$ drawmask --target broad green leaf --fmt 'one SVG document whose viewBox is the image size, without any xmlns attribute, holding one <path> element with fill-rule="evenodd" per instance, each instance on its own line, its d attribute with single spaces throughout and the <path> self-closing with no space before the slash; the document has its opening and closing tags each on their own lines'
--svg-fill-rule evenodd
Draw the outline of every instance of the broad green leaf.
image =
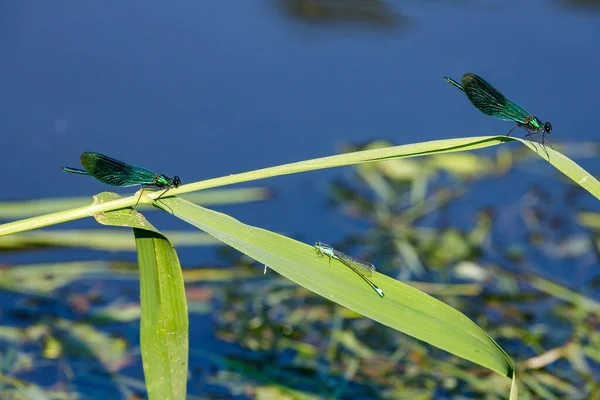
<svg viewBox="0 0 600 400">
<path fill-rule="evenodd" d="M 188 360 L 188 317 L 184 286 L 178 257 L 170 242 L 163 236 L 152 231 L 134 228 L 134 232 L 138 249 L 138 259 L 140 270 L 140 294 L 141 302 L 140 339 L 144 373 L 149 399 L 186 399 L 186 391 Z"/>
<path fill-rule="evenodd" d="M 230 216 L 207 209 L 177 198 L 168 198 L 163 202 L 176 216 L 208 233 L 313 292 L 388 326 L 512 378 L 513 374 L 513 364 L 507 354 L 480 328 L 463 314 L 442 302 L 412 287 L 377 272 L 372 278 L 373 282 L 383 290 L 386 295 L 383 299 L 350 270 L 335 260 L 330 261 L 325 257 L 319 257 L 313 247 L 269 231 L 241 223 Z"/>
<path fill-rule="evenodd" d="M 143 215 L 131 209 L 125 209 L 93 215 L 99 223 L 108 225 L 133 227 L 137 250 L 140 273 L 140 341 L 144 373 L 149 399 L 186 399 L 186 393 L 188 358 L 188 317 L 185 291 L 181 269 L 177 255 L 171 243 L 146 220 Z M 112 193 L 102 193 L 94 199 L 100 203 L 109 200 L 116 195 Z"/>
</svg>

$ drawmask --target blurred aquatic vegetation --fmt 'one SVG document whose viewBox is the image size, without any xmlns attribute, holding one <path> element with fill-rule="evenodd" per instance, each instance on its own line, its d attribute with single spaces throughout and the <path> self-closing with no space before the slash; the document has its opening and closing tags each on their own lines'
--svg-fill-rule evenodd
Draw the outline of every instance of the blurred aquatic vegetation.
<svg viewBox="0 0 600 400">
<path fill-rule="evenodd" d="M 12 220 L 79 207 L 84 206 L 90 203 L 90 196 L 84 197 L 72 197 L 51 199 L 47 198 L 31 200 L 20 200 L 0 202 L 0 220 Z M 182 197 L 191 202 L 196 204 L 207 205 L 214 205 L 237 204 L 256 201 L 262 201 L 270 198 L 274 195 L 270 189 L 262 187 L 254 187 L 252 188 L 218 189 L 182 195 Z M 139 204 L 139 208 L 145 211 L 154 211 L 157 209 L 144 204 Z"/>
<path fill-rule="evenodd" d="M 279 8 L 288 15 L 300 20 L 316 23 L 349 22 L 365 23 L 370 25 L 382 27 L 395 27 L 408 24 L 408 18 L 402 15 L 395 10 L 389 2 L 378 0 L 274 0 Z"/>
<path fill-rule="evenodd" d="M 0 252 L 21 251 L 28 249 L 73 248 L 84 248 L 102 251 L 135 251 L 136 247 L 134 238 L 131 232 L 115 229 L 82 229 L 80 230 L 40 230 L 12 235 L 0 239 Z M 214 245 L 220 243 L 211 236 L 204 233 L 183 231 L 165 231 L 173 244 L 179 247 L 191 246 Z"/>
<path fill-rule="evenodd" d="M 133 366 L 139 368 L 140 352 L 138 341 L 141 312 L 139 298 L 140 268 L 137 263 L 118 261 L 84 261 L 0 266 L 0 289 L 4 294 L 0 310 L 4 325 L 0 326 L 0 386 L 0 399 L 64 399 L 87 398 L 142 398 L 147 389 L 143 380 L 128 376 L 127 370 Z M 100 251 L 135 251 L 137 247 L 131 231 L 110 229 L 40 230 L 0 237 L 0 251 L 18 253 L 25 250 L 58 248 L 65 249 L 85 248 Z M 194 282 L 221 284 L 250 275 L 246 267 L 234 268 L 188 268 L 183 271 L 183 279 L 190 284 L 187 293 L 189 314 L 194 315 L 210 314 L 213 310 L 214 288 L 194 287 Z M 0 218 L 14 219 L 46 212 L 59 211 L 89 204 L 90 197 L 0 202 Z M 269 188 L 251 188 L 216 190 L 187 195 L 188 200 L 203 204 L 231 204 L 268 199 L 271 195 Z M 177 247 L 213 245 L 217 243 L 213 237 L 196 231 L 164 231 Z M 125 210 L 101 219 L 105 224 L 111 220 L 123 221 L 139 214 Z M 127 281 L 131 281 L 135 286 L 128 288 Z M 111 199 L 119 196 L 109 195 L 104 197 Z M 147 211 L 152 208 L 141 206 Z"/>
<path fill-rule="evenodd" d="M 361 228 L 361 234 L 349 236 L 335 247 L 370 261 L 388 275 L 395 276 L 465 312 L 517 360 L 517 375 L 521 377 L 520 396 L 535 399 L 588 399 L 599 395 L 600 304 L 596 291 L 600 277 L 597 268 L 600 213 L 584 210 L 570 194 L 571 186 L 562 185 L 563 194 L 550 193 L 534 185 L 515 203 L 485 206 L 478 210 L 462 209 L 461 200 L 482 182 L 488 184 L 531 163 L 528 154 L 501 148 L 495 153 L 459 153 L 416 159 L 403 159 L 355 166 L 352 173 L 332 183 L 328 204 L 341 210 Z M 228 388 L 232 373 L 250 392 L 273 391 L 283 399 L 289 391 L 301 391 L 288 398 L 506 398 L 506 387 L 500 376 L 390 329 L 275 276 L 270 280 L 244 281 L 223 291 L 224 310 L 216 316 L 216 334 L 221 340 L 242 346 L 253 354 L 220 365 L 229 372 L 213 376 L 214 382 Z M 346 152 L 389 146 L 382 140 L 355 146 L 344 146 Z M 557 280 L 545 275 L 560 268 L 563 263 L 570 272 Z"/>
<path fill-rule="evenodd" d="M 517 379 L 512 359 L 480 326 L 488 327 L 504 347 L 519 357 L 517 373 L 524 373 L 525 394 L 546 398 L 571 395 L 574 386 L 586 395 L 595 393 L 589 385 L 594 375 L 594 333 L 598 305 L 586 286 L 577 291 L 538 275 L 535 266 L 545 254 L 544 240 L 563 240 L 567 234 L 548 235 L 541 228 L 563 229 L 569 225 L 562 216 L 545 219 L 545 214 L 566 211 L 548 206 L 556 205 L 557 197 L 542 201 L 544 190 L 532 190 L 516 205 L 503 209 L 486 207 L 473 219 L 474 209 L 461 207 L 461 197 L 484 180 L 495 179 L 532 158 L 502 146 L 495 156 L 453 154 L 517 141 L 600 199 L 600 183 L 566 156 L 552 149 L 542 155 L 530 142 L 501 135 L 441 140 L 388 147 L 384 142 L 371 144 L 373 149 L 303 161 L 182 185 L 158 201 L 153 192 L 123 198 L 107 191 L 96 195 L 92 204 L 0 225 L 2 237 L 92 216 L 101 225 L 133 228 L 138 258 L 140 288 L 130 289 L 130 297 L 140 295 L 139 312 L 123 299 L 127 289 L 99 279 L 83 283 L 77 265 L 72 274 L 48 274 L 38 270 L 33 286 L 20 274 L 7 274 L 5 291 L 31 290 L 25 300 L 4 298 L 8 311 L 24 326 L 42 325 L 44 362 L 57 360 L 49 367 L 62 372 L 51 384 L 66 383 L 69 393 L 76 393 L 81 383 L 97 380 L 124 397 L 137 396 L 145 390 L 150 398 L 185 398 L 187 385 L 207 382 L 216 392 L 250 397 L 278 393 L 290 398 L 313 397 L 443 398 L 470 395 L 505 398 L 510 384 L 511 398 L 516 398 Z M 366 235 L 352 235 L 337 247 L 350 254 L 373 261 L 387 274 L 375 273 L 374 278 L 386 294 L 385 303 L 345 268 L 334 268 L 309 245 L 175 197 L 190 192 L 282 175 L 355 164 L 354 174 L 339 184 L 337 194 Z M 188 223 L 247 255 L 227 261 L 244 272 L 220 276 L 229 283 L 224 287 L 206 278 L 201 287 L 183 285 L 184 279 L 198 279 L 201 273 L 186 277 L 172 243 L 132 206 L 151 204 Z M 141 384 L 114 365 L 129 365 L 98 354 L 95 343 L 105 346 L 113 342 L 97 337 L 138 318 L 145 381 Z M 188 312 L 209 313 L 215 296 L 224 310 L 212 326 L 201 325 L 222 340 L 212 347 L 209 337 L 188 336 Z M 207 368 L 189 364 L 191 370 L 208 372 L 200 379 L 188 382 L 188 356 L 198 347 L 223 353 L 228 341 L 234 355 L 202 354 L 215 363 Z M 559 323 L 573 317 L 570 307 L 576 309 L 585 327 L 577 337 Z M 86 374 L 70 356 L 81 353 L 90 358 L 101 374 Z M 569 375 L 547 370 L 565 364 L 585 373 L 586 381 L 573 383 Z M 577 239 L 564 242 L 570 258 L 579 262 L 587 248 Z M 579 199 L 569 190 L 562 198 L 571 210 L 578 209 Z M 256 279 L 250 279 L 248 256 L 262 264 Z M 401 165 L 405 160 L 425 155 L 424 161 Z M 514 233 L 527 228 L 528 244 Z M 63 330 L 74 330 L 65 336 L 54 330 L 57 320 Z M 94 324 L 95 332 L 84 325 L 79 334 L 74 331 L 82 324 Z M 411 286 L 392 277 L 410 277 Z M 360 207 L 353 206 L 352 199 L 360 199 Z M 435 294 L 442 302 L 417 289 Z M 373 161 L 386 166 L 378 171 Z M 535 324 L 535 331 L 527 331 L 528 324 Z M 23 388 L 10 385 L 15 393 Z M 42 277 L 50 275 L 50 286 Z M 490 240 L 496 236 L 508 242 Z"/>
<path fill-rule="evenodd" d="M 576 9 L 589 10 L 600 10 L 600 0 L 562 0 L 561 3 L 563 6 Z"/>
<path fill-rule="evenodd" d="M 82 261 L 5 266 L 0 271 L 0 288 L 4 293 L 3 305 L 1 309 L 5 325 L 0 326 L 0 376 L 0 398 L 70 399 L 95 397 L 108 393 L 109 398 L 129 398 L 135 394 L 142 395 L 145 391 L 144 381 L 128 376 L 130 367 L 139 365 L 139 349 L 138 342 L 140 313 L 139 292 L 135 286 L 127 289 L 126 280 L 138 285 L 139 273 L 137 262 Z M 232 285 L 244 278 L 252 279 L 256 274 L 246 261 L 229 268 L 187 268 L 183 270 L 190 315 L 202 315 L 214 312 L 213 302 L 222 285 L 228 282 Z M 51 387 L 39 385 L 39 375 L 52 370 Z M 117 297 L 111 290 L 114 282 L 119 282 Z M 9 297 L 16 298 L 16 303 L 6 303 Z M 79 386 L 83 392 L 78 396 Z"/>
<path fill-rule="evenodd" d="M 41 297 L 31 293 L 12 307 L 3 306 L 4 321 L 13 321 L 13 326 L 0 326 L 0 339 L 2 344 L 0 348 L 1 374 L 5 379 L 1 380 L 1 398 L 12 399 L 71 399 L 94 395 L 96 389 L 90 389 L 102 382 L 99 391 L 113 398 L 129 393 L 133 390 L 133 378 L 129 383 L 119 382 L 122 378 L 119 373 L 138 361 L 138 353 L 131 349 L 130 341 L 134 339 L 112 332 L 96 319 L 82 320 L 82 315 L 89 315 L 88 307 L 104 303 L 100 293 L 74 293 L 67 290 L 60 291 L 52 296 L 44 289 Z M 79 394 L 80 385 L 83 389 L 83 393 Z"/>
</svg>

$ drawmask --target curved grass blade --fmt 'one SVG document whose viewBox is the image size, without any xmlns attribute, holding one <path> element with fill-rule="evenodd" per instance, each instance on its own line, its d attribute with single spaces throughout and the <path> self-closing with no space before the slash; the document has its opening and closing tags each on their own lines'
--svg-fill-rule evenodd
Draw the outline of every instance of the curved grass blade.
<svg viewBox="0 0 600 400">
<path fill-rule="evenodd" d="M 90 196 L 80 197 L 47 198 L 31 200 L 11 201 L 0 202 L 0 220 L 14 220 L 20 218 L 24 218 L 84 206 L 90 204 Z M 273 197 L 273 193 L 269 188 L 263 187 L 251 187 L 249 188 L 241 188 L 219 189 L 188 194 L 182 197 L 187 200 L 200 205 L 227 204 L 237 204 L 241 203 L 265 200 Z M 161 209 L 153 207 L 145 207 L 145 211 L 155 211 Z"/>
<path fill-rule="evenodd" d="M 171 243 L 162 235 L 150 230 L 134 228 L 134 233 L 138 250 L 138 261 L 140 269 L 140 340 L 144 373 L 149 399 L 186 399 L 189 342 L 188 339 L 188 317 L 185 291 L 181 269 L 177 255 Z"/>
<path fill-rule="evenodd" d="M 195 191 L 264 179 L 272 177 L 317 170 L 399 158 L 404 158 L 472 150 L 496 145 L 510 141 L 517 140 L 524 144 L 537 154 L 591 193 L 596 198 L 600 199 L 600 182 L 593 176 L 567 157 L 552 149 L 547 149 L 552 159 L 541 153 L 528 141 L 524 141 L 518 138 L 511 138 L 503 136 L 487 136 L 447 139 L 361 151 L 313 159 L 215 178 L 184 185 L 176 189 L 171 189 L 170 195 L 174 196 Z M 0 237 L 11 234 L 92 216 L 98 213 L 131 207 L 136 203 L 137 198 L 133 196 L 101 204 L 96 204 L 12 222 L 0 225 Z M 139 201 L 150 205 L 159 197 L 160 193 L 149 193 Z"/>
<path fill-rule="evenodd" d="M 187 307 L 181 267 L 175 250 L 170 242 L 139 213 L 128 210 L 119 210 L 95 215 L 97 221 L 105 225 L 133 227 L 137 250 L 140 275 L 140 340 L 144 373 L 149 399 L 186 399 L 188 355 L 188 320 Z M 101 202 L 113 199 L 118 194 L 106 193 L 97 196 L 96 201 Z"/>
</svg>

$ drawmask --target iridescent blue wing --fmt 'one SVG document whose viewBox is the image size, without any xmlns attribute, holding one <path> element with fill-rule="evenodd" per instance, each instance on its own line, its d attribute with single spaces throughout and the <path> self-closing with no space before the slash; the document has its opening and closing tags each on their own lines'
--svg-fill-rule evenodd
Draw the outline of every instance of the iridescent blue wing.
<svg viewBox="0 0 600 400">
<path fill-rule="evenodd" d="M 102 182 L 109 185 L 123 187 L 142 185 L 153 185 L 157 175 L 156 173 L 150 170 L 128 164 L 99 153 L 90 152 L 86 152 L 81 155 L 81 163 L 84 169 L 92 176 Z"/>
<path fill-rule="evenodd" d="M 508 99 L 490 84 L 482 78 L 472 73 L 468 73 L 462 76 L 461 83 L 467 97 L 476 108 L 485 114 L 500 119 L 513 121 L 524 125 L 532 115 L 515 103 Z"/>
</svg>

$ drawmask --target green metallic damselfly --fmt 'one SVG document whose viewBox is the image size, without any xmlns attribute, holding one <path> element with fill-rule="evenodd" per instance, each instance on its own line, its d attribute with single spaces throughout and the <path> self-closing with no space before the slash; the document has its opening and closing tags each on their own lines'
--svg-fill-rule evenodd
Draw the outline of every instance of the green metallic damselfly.
<svg viewBox="0 0 600 400">
<path fill-rule="evenodd" d="M 83 169 L 72 168 L 68 167 L 62 167 L 62 171 L 85 175 L 89 175 L 106 184 L 119 187 L 142 186 L 143 189 L 148 189 L 157 190 L 166 189 L 155 200 L 160 199 L 169 189 L 178 187 L 181 183 L 179 176 L 169 177 L 138 166 L 131 165 L 99 153 L 91 152 L 85 152 L 81 154 L 81 164 Z M 136 203 L 138 205 L 141 194 Z"/>
<path fill-rule="evenodd" d="M 371 276 L 375 270 L 374 264 L 366 263 L 355 259 L 335 249 L 331 246 L 321 242 L 316 242 L 314 247 L 316 252 L 319 256 L 327 256 L 331 260 L 332 258 L 338 260 L 351 269 L 357 274 L 382 298 L 384 297 L 384 292 L 371 281 L 367 276 Z"/>
<path fill-rule="evenodd" d="M 480 111 L 485 114 L 498 119 L 516 122 L 516 125 L 510 130 L 506 136 L 508 136 L 518 127 L 524 127 L 528 132 L 525 137 L 528 138 L 532 135 L 538 133 L 542 133 L 542 146 L 545 146 L 545 134 L 550 134 L 552 127 L 550 122 L 544 123 L 521 107 L 512 101 L 508 99 L 484 79 L 473 73 L 467 73 L 463 75 L 460 83 L 448 77 L 444 77 L 445 80 L 465 93 L 470 102 Z"/>
</svg>

